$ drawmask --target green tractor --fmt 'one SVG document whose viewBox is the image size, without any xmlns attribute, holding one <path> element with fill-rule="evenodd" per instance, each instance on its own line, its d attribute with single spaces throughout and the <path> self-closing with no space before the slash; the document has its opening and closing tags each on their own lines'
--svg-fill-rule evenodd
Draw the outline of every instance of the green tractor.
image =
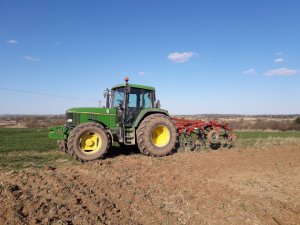
<svg viewBox="0 0 300 225">
<path fill-rule="evenodd" d="M 177 133 L 176 126 L 166 110 L 160 109 L 160 102 L 156 100 L 154 87 L 132 84 L 128 84 L 128 79 L 126 76 L 124 84 L 115 85 L 111 90 L 105 90 L 106 104 L 106 108 L 71 108 L 66 111 L 66 125 L 53 127 L 49 128 L 49 138 L 57 140 L 60 148 L 77 158 L 80 161 L 89 161 L 101 158 L 115 142 L 127 146 L 137 145 L 139 149 L 143 154 L 153 156 L 164 156 L 172 153 L 177 140 Z"/>
</svg>

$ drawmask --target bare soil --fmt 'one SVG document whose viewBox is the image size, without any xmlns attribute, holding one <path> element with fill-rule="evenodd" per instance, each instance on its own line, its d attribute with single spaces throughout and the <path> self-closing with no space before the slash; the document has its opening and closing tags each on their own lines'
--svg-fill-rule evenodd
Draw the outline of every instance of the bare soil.
<svg viewBox="0 0 300 225">
<path fill-rule="evenodd" d="M 300 146 L 288 146 L 286 147 L 274 147 L 267 149 L 238 149 L 196 152 L 184 152 L 161 158 L 152 158 L 140 154 L 130 155 L 120 155 L 98 161 L 77 165 L 65 165 L 40 169 L 28 169 L 17 172 L 13 171 L 0 174 L 0 224 L 129 224 L 217 224 L 272 224 L 276 225 L 291 224 L 300 224 Z"/>
</svg>

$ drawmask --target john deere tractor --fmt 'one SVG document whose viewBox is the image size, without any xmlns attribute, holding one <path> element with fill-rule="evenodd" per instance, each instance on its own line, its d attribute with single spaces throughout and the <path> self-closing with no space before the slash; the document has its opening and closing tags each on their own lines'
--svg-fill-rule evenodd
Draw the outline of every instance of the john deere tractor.
<svg viewBox="0 0 300 225">
<path fill-rule="evenodd" d="M 143 154 L 153 156 L 164 156 L 170 154 L 173 150 L 175 146 L 177 133 L 175 124 L 171 119 L 167 111 L 160 108 L 160 104 L 155 97 L 155 90 L 153 87 L 133 84 L 128 84 L 128 78 L 125 78 L 125 83 L 117 85 L 110 90 L 105 90 L 106 104 L 106 108 L 71 108 L 66 111 L 66 121 L 65 125 L 49 128 L 49 138 L 58 140 L 59 145 L 63 150 L 77 158 L 80 161 L 88 161 L 101 158 L 115 142 L 128 146 L 137 145 L 139 149 Z"/>
</svg>

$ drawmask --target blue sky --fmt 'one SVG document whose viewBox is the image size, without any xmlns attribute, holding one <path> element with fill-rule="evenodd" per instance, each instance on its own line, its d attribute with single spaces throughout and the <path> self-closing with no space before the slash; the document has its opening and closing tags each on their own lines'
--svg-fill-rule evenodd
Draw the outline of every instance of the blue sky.
<svg viewBox="0 0 300 225">
<path fill-rule="evenodd" d="M 98 106 L 101 99 L 103 103 L 103 89 L 123 82 L 124 76 L 129 76 L 132 83 L 154 86 L 163 108 L 168 109 L 171 114 L 224 113 L 243 114 L 291 114 L 300 113 L 300 1 L 284 0 L 265 1 L 253 0 L 235 1 L 215 0 L 211 1 L 191 0 L 101 0 L 87 1 L 29 0 L 25 1 L 0 0 L 0 114 L 63 114 L 67 108 L 81 106 Z"/>
</svg>

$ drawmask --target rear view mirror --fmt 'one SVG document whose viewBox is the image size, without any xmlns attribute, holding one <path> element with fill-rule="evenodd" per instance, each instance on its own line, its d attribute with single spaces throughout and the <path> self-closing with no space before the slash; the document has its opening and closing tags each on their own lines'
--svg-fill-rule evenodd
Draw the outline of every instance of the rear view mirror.
<svg viewBox="0 0 300 225">
<path fill-rule="evenodd" d="M 160 100 L 157 100 L 155 106 L 155 108 L 161 108 Z"/>
</svg>

